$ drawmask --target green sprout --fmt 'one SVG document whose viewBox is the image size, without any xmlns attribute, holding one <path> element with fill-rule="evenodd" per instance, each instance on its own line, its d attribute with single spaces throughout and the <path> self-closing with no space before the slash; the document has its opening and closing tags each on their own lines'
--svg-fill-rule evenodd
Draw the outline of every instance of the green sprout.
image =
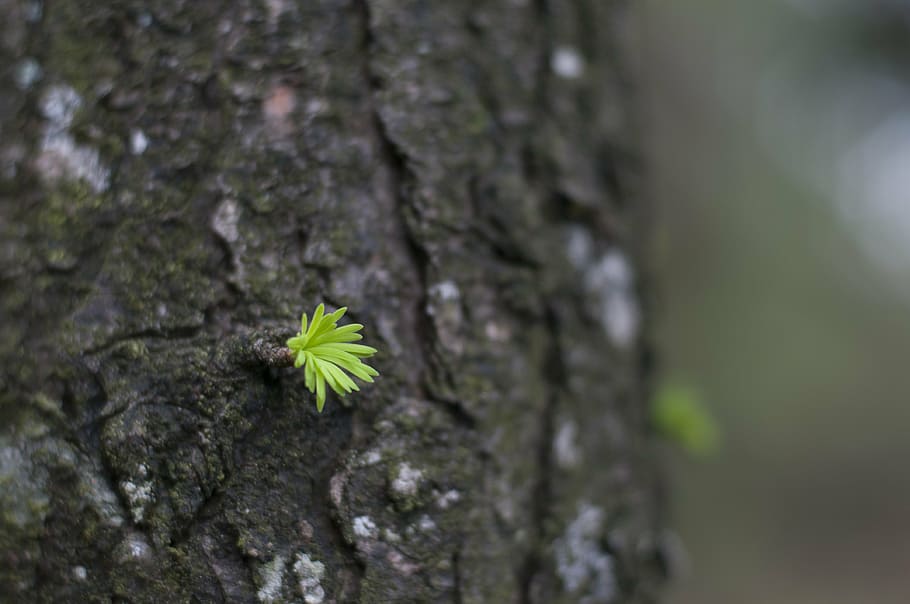
<svg viewBox="0 0 910 604">
<path fill-rule="evenodd" d="M 373 376 L 379 376 L 378 371 L 362 362 L 361 358 L 372 356 L 378 350 L 368 346 L 351 343 L 363 338 L 357 332 L 364 327 L 360 324 L 349 324 L 338 327 L 336 323 L 345 313 L 347 308 L 343 307 L 325 316 L 324 304 L 319 304 L 308 327 L 308 315 L 303 312 L 300 332 L 294 337 L 287 340 L 287 345 L 295 356 L 294 367 L 304 367 L 306 387 L 317 396 L 317 410 L 321 413 L 324 407 L 326 392 L 326 383 L 340 396 L 360 388 L 342 369 L 367 382 L 373 383 Z"/>
</svg>

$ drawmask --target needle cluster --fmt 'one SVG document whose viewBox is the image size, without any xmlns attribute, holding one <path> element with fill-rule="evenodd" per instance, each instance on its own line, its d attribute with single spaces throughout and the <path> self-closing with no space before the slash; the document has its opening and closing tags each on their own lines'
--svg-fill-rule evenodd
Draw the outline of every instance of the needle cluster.
<svg viewBox="0 0 910 604">
<path fill-rule="evenodd" d="M 300 333 L 287 340 L 287 345 L 295 357 L 294 367 L 304 367 L 306 387 L 317 396 L 317 409 L 320 413 L 324 407 L 326 392 L 326 384 L 340 396 L 360 389 L 346 372 L 366 382 L 373 383 L 373 377 L 379 375 L 378 371 L 362 362 L 362 358 L 370 357 L 378 351 L 373 347 L 353 343 L 363 338 L 358 332 L 364 327 L 360 324 L 349 324 L 338 327 L 337 322 L 345 313 L 348 308 L 344 307 L 326 316 L 323 303 L 318 305 L 310 322 L 305 312 L 302 316 Z"/>
</svg>

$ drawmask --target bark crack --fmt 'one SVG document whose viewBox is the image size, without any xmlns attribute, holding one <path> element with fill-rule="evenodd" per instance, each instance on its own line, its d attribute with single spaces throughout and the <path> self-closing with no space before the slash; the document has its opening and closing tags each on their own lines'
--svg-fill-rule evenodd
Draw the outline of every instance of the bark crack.
<svg viewBox="0 0 910 604">
<path fill-rule="evenodd" d="M 461 550 L 459 546 L 455 551 L 452 556 L 453 582 L 454 582 L 453 591 L 453 604 L 463 604 L 461 569 L 460 566 L 460 556 Z"/>
<path fill-rule="evenodd" d="M 371 124 L 378 153 L 389 176 L 391 196 L 395 203 L 397 219 L 396 230 L 400 240 L 404 242 L 403 251 L 416 278 L 419 292 L 411 302 L 415 334 L 414 341 L 423 348 L 423 359 L 434 359 L 433 343 L 437 339 L 427 310 L 428 269 L 433 261 L 415 234 L 408 220 L 409 202 L 405 190 L 413 185 L 414 176 L 407 164 L 408 159 L 405 153 L 394 141 L 381 114 L 376 98 L 382 87 L 370 63 L 371 53 L 376 46 L 375 35 L 370 23 L 371 15 L 368 0 L 355 0 L 362 29 L 361 68 L 367 92 L 366 101 L 371 118 Z M 427 365 L 424 360 L 413 386 L 420 397 L 428 399 L 426 380 Z"/>
<path fill-rule="evenodd" d="M 532 604 L 535 600 L 534 579 L 544 568 L 545 529 L 550 512 L 552 493 L 551 475 L 552 467 L 552 444 L 554 433 L 555 412 L 559 402 L 560 392 L 566 382 L 566 371 L 559 339 L 560 326 L 556 310 L 551 303 L 547 303 L 545 313 L 545 325 L 547 337 L 547 350 L 541 370 L 547 385 L 546 403 L 542 413 L 538 441 L 538 471 L 534 492 L 534 505 L 532 511 L 532 547 L 518 570 L 519 596 L 518 601 L 522 604 Z M 548 96 L 550 79 L 549 62 L 553 47 L 553 36 L 549 0 L 535 0 L 534 6 L 540 39 L 540 47 L 532 109 L 536 123 L 541 123 L 547 118 L 549 101 Z M 530 186 L 540 191 L 543 199 L 550 199 L 554 194 L 553 177 L 537 155 L 535 141 L 530 136 L 525 143 L 525 175 Z M 540 294 L 546 298 L 546 291 Z"/>
<path fill-rule="evenodd" d="M 533 603 L 532 588 L 535 575 L 542 569 L 546 526 L 549 515 L 552 496 L 551 472 L 553 467 L 552 456 L 552 444 L 555 432 L 555 413 L 559 403 L 560 393 L 566 382 L 567 376 L 562 350 L 559 340 L 559 320 L 554 308 L 548 304 L 545 317 L 548 342 L 548 348 L 541 371 L 545 377 L 548 390 L 546 404 L 541 417 L 540 433 L 538 438 L 537 455 L 538 474 L 534 490 L 534 503 L 531 515 L 532 519 L 533 545 L 519 572 L 520 595 L 519 602 L 529 604 Z"/>
</svg>

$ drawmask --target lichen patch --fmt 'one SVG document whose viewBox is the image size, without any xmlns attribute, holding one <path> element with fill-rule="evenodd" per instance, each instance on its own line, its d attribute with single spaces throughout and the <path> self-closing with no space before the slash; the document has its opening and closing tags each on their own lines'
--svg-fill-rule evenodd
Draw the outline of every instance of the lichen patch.
<svg viewBox="0 0 910 604">
<path fill-rule="evenodd" d="M 551 56 L 551 68 L 555 74 L 565 79 L 577 79 L 583 75 L 585 68 L 585 61 L 577 49 L 567 46 L 560 46 L 555 49 Z"/>
<path fill-rule="evenodd" d="M 258 572 L 258 583 L 259 587 L 257 594 L 259 601 L 265 604 L 273 604 L 281 601 L 281 594 L 283 574 L 285 569 L 285 561 L 284 556 L 278 555 L 269 562 L 259 567 Z"/>
<path fill-rule="evenodd" d="M 461 303 L 461 293 L 455 282 L 450 279 L 431 285 L 428 290 L 427 312 L 435 324 L 441 343 L 455 354 L 459 354 L 463 351 L 464 343 L 460 333 L 464 319 Z"/>
<path fill-rule="evenodd" d="M 406 462 L 400 465 L 397 475 L 391 485 L 393 492 L 399 495 L 407 497 L 413 497 L 417 492 L 421 481 L 423 477 L 423 471 L 413 468 Z"/>
<path fill-rule="evenodd" d="M 568 526 L 562 536 L 554 542 L 553 549 L 558 573 L 567 592 L 578 595 L 585 594 L 578 602 L 609 602 L 616 595 L 616 580 L 612 558 L 599 546 L 605 515 L 603 509 L 587 503 L 580 503 L 577 515 Z"/>
<path fill-rule="evenodd" d="M 116 552 L 116 558 L 122 562 L 139 561 L 150 561 L 153 554 L 152 549 L 144 535 L 138 532 L 130 532 L 118 546 Z"/>
<path fill-rule="evenodd" d="M 298 553 L 293 568 L 298 580 L 298 586 L 306 604 L 320 604 L 324 601 L 325 595 L 325 591 L 321 584 L 321 581 L 325 572 L 325 566 L 322 562 L 314 560 L 306 553 Z"/>
<path fill-rule="evenodd" d="M 110 171 L 103 163 L 97 150 L 77 143 L 69 131 L 77 110 L 81 107 L 82 100 L 72 87 L 62 85 L 57 85 L 49 88 L 41 100 L 40 108 L 46 120 L 44 131 L 39 144 L 39 151 L 35 163 L 36 170 L 43 179 L 52 183 L 67 179 L 85 181 L 98 193 L 106 191 L 109 186 Z"/>
<path fill-rule="evenodd" d="M 445 510 L 452 506 L 454 504 L 458 502 L 461 498 L 460 492 L 454 489 L 450 489 L 444 493 L 439 494 L 436 498 L 436 504 L 440 509 Z"/>
<path fill-rule="evenodd" d="M 142 130 L 135 129 L 130 132 L 130 150 L 133 155 L 142 155 L 149 145 L 148 139 Z"/>
<path fill-rule="evenodd" d="M 364 539 L 374 539 L 377 534 L 377 527 L 374 521 L 369 516 L 358 516 L 353 519 L 353 524 L 352 526 L 355 536 Z"/>
<path fill-rule="evenodd" d="M 42 78 L 43 71 L 39 63 L 33 57 L 26 57 L 16 65 L 14 79 L 17 87 L 21 90 L 28 90 L 37 82 Z"/>
<path fill-rule="evenodd" d="M 570 469 L 575 467 L 580 463 L 582 454 L 577 442 L 578 425 L 573 421 L 569 420 L 562 423 L 557 432 L 553 446 L 557 463 L 562 469 Z"/>
<path fill-rule="evenodd" d="M 617 250 L 610 250 L 586 270 L 584 277 L 586 289 L 596 302 L 597 310 L 601 324 L 612 342 L 623 349 L 630 346 L 637 338 L 640 321 L 640 312 L 634 289 L 634 277 L 632 269 L 625 255 Z"/>
</svg>

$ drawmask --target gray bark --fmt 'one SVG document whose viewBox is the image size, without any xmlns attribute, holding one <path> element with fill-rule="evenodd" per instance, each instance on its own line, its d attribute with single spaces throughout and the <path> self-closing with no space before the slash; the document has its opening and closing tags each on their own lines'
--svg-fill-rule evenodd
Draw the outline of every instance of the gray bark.
<svg viewBox="0 0 910 604">
<path fill-rule="evenodd" d="M 410 0 L 58 2 L 0 0 L 0 196 L 0 594 L 10 602 L 651 602 L 661 581 L 658 496 L 647 425 L 648 346 L 640 258 L 648 207 L 639 193 L 627 2 L 599 0 Z M 320 300 L 364 324 L 381 378 L 342 400 L 332 395 L 319 415 L 300 371 L 272 366 L 250 351 L 257 337 L 280 343 Z"/>
</svg>

